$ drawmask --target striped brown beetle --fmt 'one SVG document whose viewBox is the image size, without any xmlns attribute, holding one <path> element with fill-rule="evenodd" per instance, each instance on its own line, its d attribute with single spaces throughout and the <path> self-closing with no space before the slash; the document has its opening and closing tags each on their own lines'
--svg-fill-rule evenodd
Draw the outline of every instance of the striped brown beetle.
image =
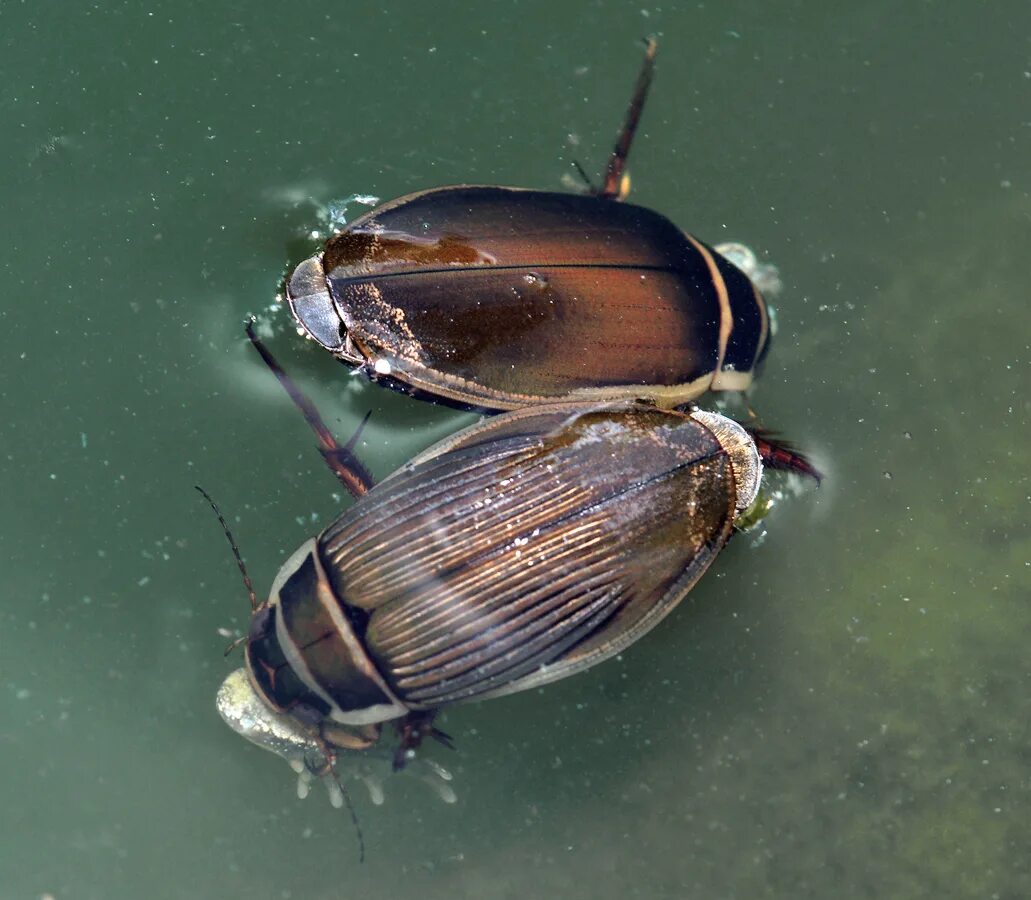
<svg viewBox="0 0 1031 900">
<path fill-rule="evenodd" d="M 332 796 L 337 752 L 367 748 L 378 740 L 382 723 L 398 719 L 402 740 L 394 765 L 402 765 L 425 735 L 444 737 L 431 724 L 439 707 L 514 693 L 578 673 L 626 649 L 676 607 L 730 539 L 736 522 L 756 498 L 765 464 L 818 476 L 802 457 L 716 413 L 695 409 L 684 413 L 634 401 L 586 404 L 567 401 L 530 407 L 493 417 L 440 441 L 374 487 L 348 447 L 337 447 L 315 411 L 251 333 L 252 339 L 314 426 L 327 460 L 358 500 L 320 534 L 304 543 L 283 565 L 265 602 L 254 601 L 243 669 L 231 674 L 219 692 L 218 707 L 228 723 L 248 739 L 288 759 L 306 783 L 328 775 Z"/>
<path fill-rule="evenodd" d="M 771 330 L 767 305 L 750 278 L 725 256 L 650 209 L 620 202 L 626 191 L 625 164 L 653 75 L 656 43 L 649 41 L 632 99 L 601 187 L 585 195 L 491 186 L 451 186 L 407 195 L 373 210 L 330 238 L 323 249 L 297 266 L 287 280 L 285 296 L 299 329 L 345 362 L 388 386 L 458 406 L 495 411 L 560 400 L 644 399 L 666 408 L 682 405 L 709 390 L 743 390 L 749 386 L 768 349 Z"/>
<path fill-rule="evenodd" d="M 622 651 L 677 605 L 730 537 L 734 520 L 756 496 L 762 469 L 756 444 L 739 425 L 712 412 L 679 413 L 626 402 L 593 407 L 566 403 L 529 408 L 490 419 L 441 442 L 384 480 L 287 560 L 274 582 L 268 599 L 255 609 L 246 643 L 246 679 L 261 707 L 294 724 L 293 739 L 276 730 L 276 740 L 318 747 L 326 759 L 336 750 L 366 747 L 378 737 L 378 724 L 470 699 L 485 699 L 535 687 L 581 671 Z"/>
</svg>

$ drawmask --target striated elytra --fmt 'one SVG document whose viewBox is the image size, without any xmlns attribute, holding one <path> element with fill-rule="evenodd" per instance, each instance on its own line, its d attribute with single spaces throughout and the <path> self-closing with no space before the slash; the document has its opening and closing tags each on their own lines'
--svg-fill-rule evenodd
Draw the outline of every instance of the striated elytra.
<svg viewBox="0 0 1031 900">
<path fill-rule="evenodd" d="M 768 347 L 771 326 L 765 301 L 746 275 L 716 251 L 652 210 L 620 202 L 624 165 L 651 79 L 655 45 L 649 45 L 624 126 L 609 163 L 604 186 L 585 195 L 491 186 L 454 186 L 419 192 L 388 203 L 354 221 L 295 269 L 286 282 L 286 299 L 300 329 L 340 359 L 387 385 L 460 406 L 497 411 L 556 400 L 643 399 L 667 408 L 686 403 L 708 390 L 747 389 Z"/>
<path fill-rule="evenodd" d="M 318 774 L 307 753 L 317 747 L 319 760 L 332 760 L 337 749 L 366 746 L 378 737 L 378 723 L 467 700 L 495 697 L 538 686 L 577 673 L 623 651 L 677 606 L 730 538 L 736 517 L 754 500 L 763 472 L 756 441 L 739 425 L 715 413 L 666 411 L 647 404 L 621 402 L 601 405 L 550 404 L 496 416 L 438 443 L 369 491 L 319 535 L 305 543 L 281 568 L 267 600 L 256 608 L 246 643 L 246 679 L 234 672 L 220 694 L 220 710 L 237 732 Z"/>
</svg>

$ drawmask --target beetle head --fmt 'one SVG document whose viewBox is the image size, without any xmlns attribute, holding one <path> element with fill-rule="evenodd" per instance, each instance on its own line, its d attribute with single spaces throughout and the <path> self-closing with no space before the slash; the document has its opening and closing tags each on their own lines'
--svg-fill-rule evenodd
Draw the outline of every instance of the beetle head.
<svg viewBox="0 0 1031 900">
<path fill-rule="evenodd" d="M 216 697 L 216 706 L 222 718 L 233 730 L 253 743 L 282 757 L 296 769 L 298 763 L 303 766 L 306 759 L 314 762 L 321 751 L 318 741 L 293 716 L 275 712 L 255 689 L 245 669 L 241 668 L 230 673 L 221 686 Z"/>
<path fill-rule="evenodd" d="M 334 303 L 325 275 L 323 264 L 323 254 L 319 252 L 298 265 L 288 279 L 286 285 L 286 298 L 295 320 L 305 334 L 342 359 L 356 366 L 366 361 L 354 348 L 347 334 L 345 324 Z"/>
</svg>

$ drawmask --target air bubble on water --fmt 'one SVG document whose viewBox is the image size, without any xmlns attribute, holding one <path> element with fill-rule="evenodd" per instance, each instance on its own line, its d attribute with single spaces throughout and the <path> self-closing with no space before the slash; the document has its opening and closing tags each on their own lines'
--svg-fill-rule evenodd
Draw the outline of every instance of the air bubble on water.
<svg viewBox="0 0 1031 900">
<path fill-rule="evenodd" d="M 379 198 L 373 195 L 359 194 L 352 194 L 342 199 L 332 201 L 327 205 L 325 214 L 329 225 L 333 230 L 347 225 L 347 217 L 348 207 L 357 204 L 365 206 L 374 206 L 379 203 Z M 318 233 L 313 233 L 313 237 L 318 237 Z"/>
</svg>

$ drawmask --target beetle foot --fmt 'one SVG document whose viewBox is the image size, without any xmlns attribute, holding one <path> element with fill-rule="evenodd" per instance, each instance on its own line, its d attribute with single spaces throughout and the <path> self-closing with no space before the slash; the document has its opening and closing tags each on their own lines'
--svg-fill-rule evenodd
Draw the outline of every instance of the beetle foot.
<svg viewBox="0 0 1031 900">
<path fill-rule="evenodd" d="M 413 777 L 424 783 L 445 803 L 452 804 L 457 801 L 457 796 L 451 784 L 453 777 L 449 770 L 432 760 L 425 757 L 419 757 L 410 761 L 409 765 L 399 772 L 394 771 L 385 773 L 369 770 L 358 775 L 369 792 L 370 800 L 376 805 L 382 805 L 385 799 L 384 788 L 384 778 L 394 777 L 399 774 Z"/>
<path fill-rule="evenodd" d="M 416 758 L 416 751 L 425 738 L 432 738 L 450 749 L 456 749 L 452 739 L 448 734 L 432 725 L 436 714 L 436 710 L 411 712 L 398 722 L 396 726 L 399 742 L 394 754 L 393 765 L 394 771 L 399 771 Z"/>
<path fill-rule="evenodd" d="M 307 798 L 315 781 L 321 781 L 326 788 L 330 803 L 335 808 L 342 808 L 345 804 L 344 792 L 348 781 L 358 781 L 364 786 L 372 803 L 378 806 L 385 802 L 385 782 L 396 774 L 386 767 L 387 755 L 384 751 L 373 750 L 335 756 L 331 766 L 323 753 L 309 754 L 304 760 L 296 759 L 290 761 L 291 768 L 298 774 L 297 791 L 299 799 Z M 429 758 L 421 757 L 412 761 L 401 774 L 416 778 L 424 783 L 445 803 L 452 804 L 456 802 L 457 796 L 451 784 L 453 776 L 447 769 Z"/>
</svg>

